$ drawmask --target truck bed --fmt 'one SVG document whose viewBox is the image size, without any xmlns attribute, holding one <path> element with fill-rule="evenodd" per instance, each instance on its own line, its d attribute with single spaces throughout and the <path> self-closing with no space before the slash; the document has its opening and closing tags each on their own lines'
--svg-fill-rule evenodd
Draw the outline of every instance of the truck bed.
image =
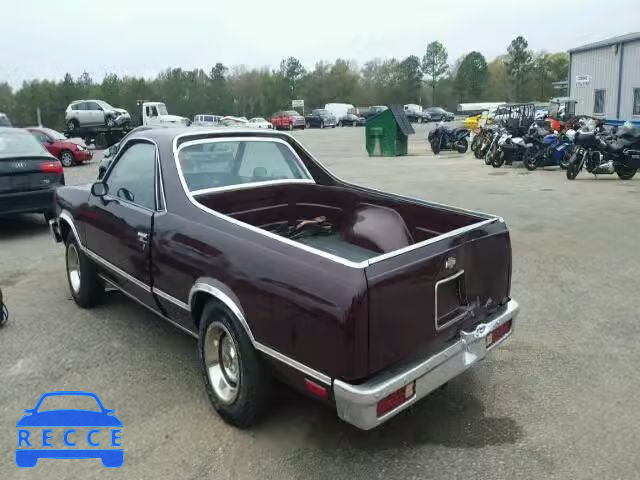
<svg viewBox="0 0 640 480">
<path fill-rule="evenodd" d="M 447 207 L 380 194 L 370 191 L 308 184 L 267 186 L 253 189 L 210 193 L 199 196 L 195 199 L 207 207 L 246 223 L 290 238 L 315 248 L 351 261 L 360 262 L 369 260 L 430 241 L 436 241 L 438 237 L 457 231 L 471 228 L 493 218 L 479 214 L 451 209 Z M 328 227 L 326 231 L 320 232 L 306 231 L 298 237 L 296 227 L 305 222 L 312 222 L 324 218 L 323 224 Z"/>
</svg>

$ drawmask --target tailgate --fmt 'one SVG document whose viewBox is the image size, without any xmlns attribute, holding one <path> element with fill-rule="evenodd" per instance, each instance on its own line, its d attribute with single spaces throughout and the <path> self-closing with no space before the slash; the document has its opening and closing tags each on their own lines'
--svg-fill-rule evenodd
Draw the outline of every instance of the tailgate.
<svg viewBox="0 0 640 480">
<path fill-rule="evenodd" d="M 511 269 L 511 250 L 509 234 L 503 221 L 496 219 L 479 223 L 477 227 L 458 234 L 443 235 L 423 244 L 371 264 L 365 269 L 369 291 L 369 369 L 372 374 L 399 362 L 439 350 L 463 329 L 480 322 L 509 296 Z"/>
</svg>

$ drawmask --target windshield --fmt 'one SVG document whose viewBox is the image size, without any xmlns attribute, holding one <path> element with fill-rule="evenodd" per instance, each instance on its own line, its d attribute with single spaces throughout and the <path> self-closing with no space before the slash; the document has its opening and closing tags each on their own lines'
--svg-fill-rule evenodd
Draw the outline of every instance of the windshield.
<svg viewBox="0 0 640 480">
<path fill-rule="evenodd" d="M 106 110 L 115 110 L 113 109 L 115 108 L 106 102 L 101 100 L 97 100 L 96 103 Z"/>
<path fill-rule="evenodd" d="M 155 105 L 157 109 L 159 115 L 168 115 L 168 112 L 166 107 L 164 103 L 160 103 L 156 105 Z"/>
<path fill-rule="evenodd" d="M 67 138 L 61 133 L 52 129 L 45 128 L 40 130 L 47 135 L 55 140 L 66 140 Z"/>
<path fill-rule="evenodd" d="M 35 137 L 31 133 L 18 129 L 8 128 L 6 129 L 0 129 L 0 159 L 7 158 L 11 158 L 29 156 L 48 156 L 49 154 Z"/>
<path fill-rule="evenodd" d="M 306 169 L 302 163 L 289 146 L 281 142 L 248 140 L 246 141 L 217 141 L 183 146 L 179 152 L 179 165 L 189 191 L 194 192 L 211 189 L 226 188 L 239 185 L 281 180 L 312 180 Z"/>
</svg>

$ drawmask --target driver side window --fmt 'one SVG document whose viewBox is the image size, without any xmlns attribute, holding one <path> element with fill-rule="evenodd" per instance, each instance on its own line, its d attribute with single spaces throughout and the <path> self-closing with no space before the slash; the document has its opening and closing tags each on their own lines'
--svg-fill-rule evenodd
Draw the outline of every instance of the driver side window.
<svg viewBox="0 0 640 480">
<path fill-rule="evenodd" d="M 123 152 L 112 169 L 105 183 L 108 187 L 109 195 L 151 210 L 156 210 L 155 197 L 155 181 L 156 149 L 153 144 L 142 142 L 133 144 Z"/>
</svg>

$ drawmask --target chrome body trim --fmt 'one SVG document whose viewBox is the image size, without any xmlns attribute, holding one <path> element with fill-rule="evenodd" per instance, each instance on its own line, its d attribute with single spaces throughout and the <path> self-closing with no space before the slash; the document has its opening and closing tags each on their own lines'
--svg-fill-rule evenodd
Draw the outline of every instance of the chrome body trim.
<svg viewBox="0 0 640 480">
<path fill-rule="evenodd" d="M 75 237 L 78 244 L 80 245 L 81 249 L 84 249 L 84 246 L 80 238 L 75 225 L 73 217 L 70 212 L 66 210 L 62 210 L 58 217 L 58 221 L 63 220 L 68 224 Z"/>
<path fill-rule="evenodd" d="M 152 287 L 151 290 L 152 293 L 169 302 L 187 311 L 190 311 L 190 306 L 187 304 L 174 297 L 155 287 Z"/>
<path fill-rule="evenodd" d="M 259 182 L 255 182 L 231 185 L 219 187 L 214 187 L 196 190 L 195 190 L 190 193 L 195 196 L 211 193 L 224 192 L 240 190 L 251 188 L 258 188 L 266 186 L 296 184 L 315 184 L 316 182 L 311 179 L 282 179 L 280 180 L 272 180 Z"/>
<path fill-rule="evenodd" d="M 137 286 L 147 293 L 151 293 L 151 287 L 143 282 L 132 276 L 126 272 L 103 258 L 86 247 L 82 247 L 82 249 L 87 256 L 113 272 L 124 278 L 125 280 L 129 281 Z"/>
<path fill-rule="evenodd" d="M 51 236 L 55 243 L 59 243 L 63 240 L 61 236 L 60 230 L 57 218 L 54 218 L 49 220 L 48 224 Z"/>
<path fill-rule="evenodd" d="M 442 240 L 456 236 L 497 221 L 504 222 L 501 217 L 455 208 L 376 190 L 342 181 L 329 172 L 323 165 L 314 158 L 296 141 L 290 135 L 280 134 L 289 138 L 325 170 L 327 174 L 348 185 L 382 194 L 415 202 L 428 206 L 436 206 L 451 211 L 489 217 L 476 223 L 450 231 L 446 233 L 406 247 L 370 258 L 361 262 L 354 262 L 287 238 L 238 220 L 209 208 L 198 202 L 188 188 L 179 165 L 178 152 L 183 145 L 209 142 L 213 139 L 204 139 L 182 143 L 178 149 L 178 141 L 185 137 L 201 135 L 206 133 L 217 134 L 223 134 L 225 130 L 207 130 L 178 135 L 173 140 L 173 153 L 179 178 L 184 192 L 190 202 L 199 209 L 224 220 L 280 242 L 336 262 L 348 267 L 362 269 L 374 264 Z M 230 138 L 237 139 L 242 139 L 247 137 L 220 137 L 219 141 L 224 141 Z M 269 141 L 278 140 L 273 136 L 266 136 Z M 240 131 L 249 135 L 253 132 Z M 260 139 L 259 135 L 253 138 Z M 257 183 L 252 186 L 261 185 Z M 232 130 L 227 133 L 235 132 Z"/>
<path fill-rule="evenodd" d="M 343 420 L 365 430 L 375 428 L 466 370 L 481 360 L 494 348 L 512 335 L 520 305 L 514 300 L 510 300 L 504 307 L 470 332 L 462 331 L 457 341 L 430 357 L 384 372 L 361 384 L 353 385 L 335 379 L 333 386 L 338 416 Z M 378 418 L 376 406 L 379 401 L 415 380 L 415 395 L 398 407 Z M 511 320 L 512 324 L 511 331 L 487 349 L 487 336 L 497 328 Z"/>
<path fill-rule="evenodd" d="M 434 300 L 434 316 L 435 330 L 440 331 L 445 329 L 464 318 L 468 314 L 468 310 L 457 316 L 444 324 L 440 325 L 438 323 L 438 289 L 440 285 L 456 279 L 465 273 L 463 268 L 457 272 L 447 277 L 437 281 L 434 288 L 435 293 Z"/>
<path fill-rule="evenodd" d="M 188 299 L 189 309 L 193 306 L 194 297 L 199 292 L 204 292 L 220 300 L 233 314 L 241 324 L 247 334 L 255 349 L 303 373 L 308 376 L 329 386 L 331 385 L 331 379 L 328 375 L 324 374 L 305 365 L 257 341 L 256 340 L 247 322 L 242 307 L 228 295 L 219 288 L 206 282 L 199 278 L 190 290 Z"/>
<path fill-rule="evenodd" d="M 144 307 L 164 320 L 168 322 L 182 331 L 193 337 L 197 339 L 198 335 L 186 328 L 161 314 L 159 311 L 142 302 L 132 294 L 123 289 L 117 285 L 105 276 L 99 274 L 98 276 L 109 285 L 114 289 L 120 292 L 137 303 Z"/>
</svg>

